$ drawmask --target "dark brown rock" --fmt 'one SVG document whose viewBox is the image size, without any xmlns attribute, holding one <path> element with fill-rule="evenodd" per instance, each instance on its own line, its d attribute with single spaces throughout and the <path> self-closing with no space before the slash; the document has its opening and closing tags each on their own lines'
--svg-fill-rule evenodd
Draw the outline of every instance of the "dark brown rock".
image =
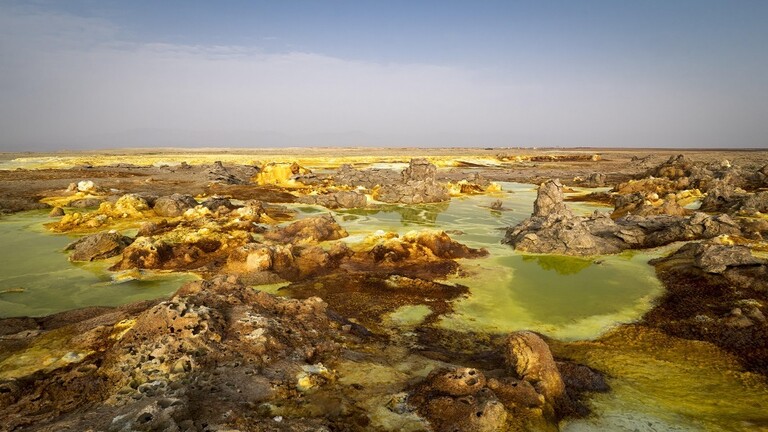
<svg viewBox="0 0 768 432">
<path fill-rule="evenodd" d="M 190 195 L 180 194 L 173 194 L 173 195 L 159 198 L 155 201 L 153 209 L 158 216 L 165 217 L 177 217 L 183 215 L 186 210 L 193 208 L 199 203 Z"/>
<path fill-rule="evenodd" d="M 593 172 L 582 182 L 582 186 L 587 187 L 593 188 L 605 186 L 607 177 L 604 173 Z"/>
<path fill-rule="evenodd" d="M 384 184 L 374 191 L 374 197 L 382 202 L 414 204 L 442 202 L 450 200 L 450 196 L 447 189 L 441 184 L 435 182 L 436 167 L 425 159 L 412 159 L 406 169 L 402 172 L 401 181 L 396 183 Z"/>
<path fill-rule="evenodd" d="M 723 245 L 712 243 L 692 243 L 683 247 L 693 249 L 694 262 L 697 267 L 709 273 L 724 273 L 729 267 L 750 266 L 764 264 L 766 261 L 755 258 L 748 247 L 735 245 Z M 682 249 L 679 253 L 686 253 Z"/>
<path fill-rule="evenodd" d="M 335 220 L 331 215 L 325 215 L 323 216 L 311 217 L 291 223 L 283 227 L 279 227 L 265 233 L 264 235 L 265 239 L 285 244 L 289 243 L 294 244 L 307 244 L 316 243 L 329 240 L 336 240 L 347 236 L 348 234 Z"/>
<path fill-rule="evenodd" d="M 130 238 L 113 232 L 108 232 L 104 233 L 99 233 L 83 237 L 69 244 L 64 250 L 73 250 L 69 257 L 70 261 L 90 261 L 108 258 L 118 255 L 134 241 Z"/>
<path fill-rule="evenodd" d="M 309 204 L 313 204 L 320 205 L 329 209 L 348 208 L 362 208 L 367 206 L 367 200 L 365 194 L 354 191 L 339 191 L 330 193 L 314 195 L 306 195 L 299 198 L 298 202 Z"/>
<path fill-rule="evenodd" d="M 239 184 L 243 183 L 243 181 L 231 173 L 228 169 L 224 167 L 221 161 L 216 161 L 207 169 L 207 175 L 209 180 L 214 182 L 226 184 Z"/>
<path fill-rule="evenodd" d="M 238 206 L 232 203 L 229 199 L 221 197 L 211 197 L 201 202 L 202 206 L 207 208 L 212 211 L 216 211 L 222 208 L 227 210 L 231 210 L 237 208 Z"/>
</svg>

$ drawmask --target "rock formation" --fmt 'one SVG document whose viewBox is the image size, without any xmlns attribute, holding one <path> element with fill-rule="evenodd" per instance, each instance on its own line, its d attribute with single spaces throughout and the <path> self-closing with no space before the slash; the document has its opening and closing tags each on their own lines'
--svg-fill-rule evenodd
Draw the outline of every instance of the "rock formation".
<svg viewBox="0 0 768 432">
<path fill-rule="evenodd" d="M 401 179 L 402 175 L 393 170 L 387 169 L 376 169 L 358 170 L 347 164 L 343 164 L 332 176 L 334 184 L 350 187 L 363 187 L 367 189 L 372 190 L 378 186 L 387 185 L 398 183 Z"/>
<path fill-rule="evenodd" d="M 510 371 L 514 372 L 519 378 L 531 384 L 536 391 L 543 397 L 544 401 L 554 407 L 559 407 L 564 405 L 567 398 L 565 387 L 554 359 L 546 343 L 535 333 L 527 331 L 521 331 L 511 334 L 507 339 L 505 349 L 505 358 Z"/>
<path fill-rule="evenodd" d="M 90 261 L 108 258 L 121 254 L 125 248 L 131 244 L 133 240 L 130 238 L 114 232 L 105 232 L 86 236 L 75 241 L 66 246 L 65 251 L 73 251 L 69 257 L 69 261 Z"/>
<path fill-rule="evenodd" d="M 333 374 L 321 364 L 338 357 L 343 343 L 353 343 L 356 337 L 340 328 L 351 324 L 327 312 L 325 303 L 317 298 L 302 300 L 278 298 L 220 278 L 209 282 L 195 282 L 183 288 L 171 299 L 135 312 L 105 310 L 95 316 L 31 338 L 25 351 L 8 353 L 0 363 L 0 416 L 3 420 L 2 430 L 65 430 L 266 430 L 262 427 L 271 424 L 279 430 L 318 430 L 344 418 L 342 414 L 325 413 L 323 418 L 299 415 L 280 423 L 273 421 L 273 404 L 301 406 L 303 393 L 326 386 L 333 381 Z M 62 352 L 56 351 L 51 342 L 64 347 Z"/>
<path fill-rule="evenodd" d="M 351 208 L 362 208 L 367 206 L 367 199 L 365 194 L 354 191 L 338 191 L 336 192 L 324 193 L 313 195 L 307 195 L 301 196 L 297 201 L 301 203 L 320 205 L 328 209 Z"/>
<path fill-rule="evenodd" d="M 331 215 L 325 215 L 298 220 L 283 227 L 279 227 L 265 233 L 264 235 L 265 239 L 281 243 L 302 244 L 310 244 L 330 240 L 336 240 L 347 236 L 348 234 L 335 220 Z"/>
<path fill-rule="evenodd" d="M 602 187 L 606 185 L 607 177 L 604 173 L 593 172 L 582 182 L 582 186 L 591 188 Z"/>
<path fill-rule="evenodd" d="M 528 331 L 519 331 L 509 335 L 504 343 L 503 356 L 508 367 L 506 371 L 497 370 L 485 372 L 476 368 L 456 367 L 445 367 L 434 370 L 412 390 L 407 403 L 428 420 L 435 431 L 461 431 L 536 430 L 548 424 L 552 424 L 566 415 L 573 413 L 577 405 L 568 395 L 563 378 L 547 344 L 536 334 Z M 568 373 L 590 382 L 597 381 L 577 365 L 563 367 Z M 592 387 L 601 391 L 607 390 L 604 385 Z"/>
<path fill-rule="evenodd" d="M 228 170 L 224 167 L 221 161 L 215 161 L 207 170 L 207 176 L 210 181 L 215 182 L 226 184 L 240 184 L 244 182 L 234 175 Z"/>
<path fill-rule="evenodd" d="M 727 215 L 711 216 L 698 212 L 689 217 L 682 216 L 658 215 L 643 216 L 629 215 L 613 220 L 605 214 L 597 212 L 592 216 L 584 217 L 573 215 L 563 202 L 562 186 L 557 180 L 551 180 L 541 185 L 535 202 L 533 215 L 516 226 L 508 229 L 503 242 L 523 251 L 538 253 L 551 253 L 569 255 L 592 255 L 616 253 L 622 250 L 655 247 L 682 240 L 704 239 L 724 235 L 740 234 L 740 226 Z"/>
<path fill-rule="evenodd" d="M 153 209 L 156 215 L 163 217 L 177 217 L 182 215 L 185 211 L 198 205 L 197 201 L 190 195 L 186 194 L 177 194 L 179 193 L 165 197 L 161 197 L 156 200 Z"/>
<path fill-rule="evenodd" d="M 617 195 L 614 201 L 615 209 L 610 216 L 615 219 L 627 215 L 647 216 L 658 215 L 684 216 L 690 213 L 679 204 L 676 195 L 672 193 L 660 198 L 658 194 L 654 193 L 649 194 L 638 192 L 625 195 Z"/>
<path fill-rule="evenodd" d="M 401 174 L 401 181 L 397 183 L 383 185 L 374 191 L 374 198 L 383 202 L 413 204 L 428 203 L 448 201 L 450 196 L 446 188 L 435 181 L 436 167 L 425 159 L 412 159 L 407 167 Z"/>
</svg>

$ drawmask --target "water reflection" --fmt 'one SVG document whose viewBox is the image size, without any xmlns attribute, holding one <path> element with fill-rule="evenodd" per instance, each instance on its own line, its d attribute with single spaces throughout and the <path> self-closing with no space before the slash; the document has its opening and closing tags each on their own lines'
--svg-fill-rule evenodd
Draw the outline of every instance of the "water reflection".
<svg viewBox="0 0 768 432">
<path fill-rule="evenodd" d="M 587 268 L 593 264 L 593 260 L 578 257 L 537 255 L 525 255 L 521 257 L 524 262 L 528 262 L 532 261 L 537 263 L 539 267 L 545 270 L 553 270 L 561 275 L 567 275 L 576 274 Z"/>
<path fill-rule="evenodd" d="M 340 210 L 336 213 L 341 214 L 342 220 L 351 220 L 347 216 L 351 215 L 360 216 L 365 216 L 376 221 L 385 222 L 387 221 L 392 222 L 396 220 L 391 216 L 399 217 L 399 224 L 403 227 L 436 227 L 439 215 L 448 210 L 450 206 L 450 202 L 443 202 L 441 203 L 434 203 L 405 206 L 399 205 L 382 205 L 374 208 L 358 209 L 350 209 Z"/>
</svg>

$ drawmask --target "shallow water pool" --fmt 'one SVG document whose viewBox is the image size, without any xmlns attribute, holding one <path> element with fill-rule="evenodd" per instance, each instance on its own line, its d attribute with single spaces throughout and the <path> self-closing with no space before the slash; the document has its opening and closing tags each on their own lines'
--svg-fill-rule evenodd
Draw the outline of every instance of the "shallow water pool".
<svg viewBox="0 0 768 432">
<path fill-rule="evenodd" d="M 553 351 L 607 373 L 613 391 L 593 397 L 589 403 L 597 415 L 563 425 L 567 431 L 766 430 L 768 419 L 762 414 L 767 409 L 768 389 L 763 378 L 742 372 L 736 362 L 711 345 L 675 339 L 658 333 L 635 335 L 616 325 L 637 320 L 663 291 L 648 260 L 676 247 L 590 258 L 582 258 L 521 254 L 500 243 L 506 229 L 529 216 L 535 196 L 535 186 L 503 183 L 503 192 L 494 195 L 456 198 L 447 203 L 410 206 L 384 205 L 375 209 L 335 211 L 334 216 L 350 232 L 349 243 L 359 242 L 376 229 L 401 233 L 424 228 L 447 230 L 452 238 L 469 246 L 487 248 L 491 254 L 487 258 L 461 261 L 466 274 L 452 277 L 449 282 L 468 286 L 471 294 L 454 302 L 454 313 L 441 318 L 437 325 L 453 329 L 503 333 L 524 329 L 535 330 L 569 343 L 554 342 Z M 41 224 L 49 220 L 45 212 L 29 212 L 0 218 L 0 317 L 45 314 L 86 306 L 120 304 L 168 295 L 194 275 L 154 273 L 113 274 L 107 271 L 110 262 L 71 264 L 62 250 L 74 237 L 48 233 Z M 392 327 L 409 328 L 417 325 L 430 312 L 426 306 L 406 306 L 386 318 Z M 301 218 L 329 211 L 315 206 L 294 205 Z M 569 202 L 568 207 L 584 215 L 605 207 Z M 496 200 L 502 200 L 504 210 L 496 211 L 489 207 Z M 261 288 L 276 291 L 280 284 Z M 606 334 L 598 343 L 593 340 Z"/>
<path fill-rule="evenodd" d="M 536 186 L 516 183 L 501 183 L 503 191 L 492 195 L 454 198 L 450 202 L 409 206 L 385 205 L 375 209 L 337 211 L 333 214 L 351 235 L 344 241 L 358 243 L 375 230 L 393 231 L 402 234 L 412 230 L 427 229 L 445 230 L 456 240 L 472 247 L 489 249 L 490 257 L 461 261 L 467 275 L 451 278 L 451 282 L 469 286 L 471 295 L 455 302 L 455 313 L 442 318 L 439 325 L 453 329 L 492 332 L 507 332 L 522 329 L 529 329 L 567 340 L 594 338 L 618 324 L 635 320 L 652 307 L 651 301 L 663 291 L 648 260 L 662 254 L 663 250 L 589 258 L 524 254 L 516 252 L 508 245 L 501 244 L 505 229 L 518 223 L 530 215 L 536 194 Z M 589 214 L 596 210 L 609 211 L 605 206 L 571 202 L 567 204 L 576 214 Z M 314 215 L 319 208 L 299 206 L 298 211 Z M 502 210 L 491 210 L 491 204 L 498 199 L 502 202 Z"/>
<path fill-rule="evenodd" d="M 171 294 L 184 283 L 197 278 L 192 275 L 155 272 L 134 272 L 112 273 L 107 270 L 113 260 L 85 263 L 70 263 L 63 248 L 77 237 L 49 233 L 42 225 L 50 220 L 45 212 L 33 211 L 0 217 L 0 308 L 0 317 L 21 316 L 40 316 L 88 306 L 115 306 L 141 300 L 158 298 Z"/>
</svg>

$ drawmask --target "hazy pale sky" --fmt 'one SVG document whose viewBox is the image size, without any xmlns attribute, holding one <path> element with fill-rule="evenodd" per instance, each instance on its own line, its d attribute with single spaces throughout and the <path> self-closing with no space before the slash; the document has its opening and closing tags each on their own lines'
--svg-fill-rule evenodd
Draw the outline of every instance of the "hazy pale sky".
<svg viewBox="0 0 768 432">
<path fill-rule="evenodd" d="M 127 147 L 201 146 L 242 147 L 317 146 L 455 146 L 512 147 L 519 146 L 768 147 L 768 1 L 651 0 L 483 1 L 357 1 L 48 0 L 26 1 L 0 0 L 0 151 Z"/>
</svg>

